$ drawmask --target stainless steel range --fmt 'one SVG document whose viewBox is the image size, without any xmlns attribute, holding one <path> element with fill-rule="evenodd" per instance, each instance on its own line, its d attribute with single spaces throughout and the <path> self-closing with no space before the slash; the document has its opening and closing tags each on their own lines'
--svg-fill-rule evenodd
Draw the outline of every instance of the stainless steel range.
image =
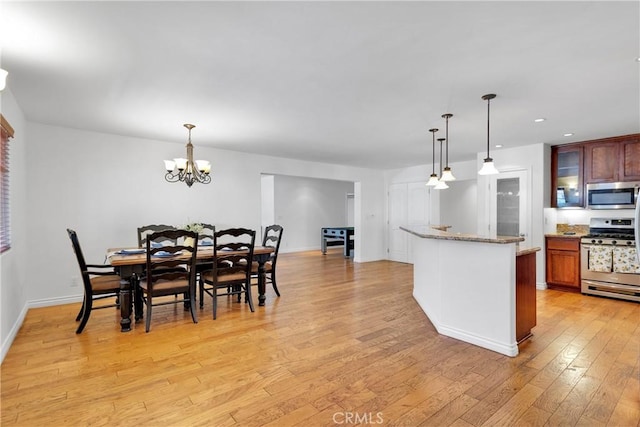
<svg viewBox="0 0 640 427">
<path fill-rule="evenodd" d="M 589 234 L 581 239 L 581 289 L 582 293 L 616 298 L 634 301 L 640 301 L 640 264 L 636 255 L 635 234 L 635 223 L 633 218 L 591 218 Z"/>
</svg>

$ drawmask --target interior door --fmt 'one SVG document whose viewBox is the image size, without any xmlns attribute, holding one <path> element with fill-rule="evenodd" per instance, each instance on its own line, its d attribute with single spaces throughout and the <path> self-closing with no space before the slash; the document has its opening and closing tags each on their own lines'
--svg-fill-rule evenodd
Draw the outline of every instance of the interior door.
<svg viewBox="0 0 640 427">
<path fill-rule="evenodd" d="M 491 224 L 495 224 L 496 236 L 517 236 L 524 237 L 523 246 L 527 246 L 530 241 L 530 198 L 528 170 L 517 170 L 515 171 L 502 172 L 498 175 L 494 175 L 494 181 L 491 186 L 492 191 L 491 193 L 492 201 Z"/>
</svg>

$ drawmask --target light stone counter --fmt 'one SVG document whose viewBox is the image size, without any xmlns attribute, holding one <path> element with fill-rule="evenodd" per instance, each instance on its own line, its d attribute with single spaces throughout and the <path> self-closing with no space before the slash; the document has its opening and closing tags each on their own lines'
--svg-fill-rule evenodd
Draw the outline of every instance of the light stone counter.
<svg viewBox="0 0 640 427">
<path fill-rule="evenodd" d="M 419 237 L 431 239 L 464 241 L 501 244 L 516 243 L 524 241 L 524 238 L 520 237 L 502 236 L 498 236 L 494 238 L 469 234 L 455 233 L 435 230 L 427 227 L 410 228 L 400 227 L 401 229 Z"/>
<path fill-rule="evenodd" d="M 516 257 L 520 251 L 522 255 L 530 253 L 539 248 L 527 248 L 519 251 L 518 244 L 525 239 L 518 237 L 493 238 L 464 234 L 458 234 L 433 230 L 427 227 L 411 228 L 400 227 L 411 235 L 414 264 L 414 287 L 413 296 L 439 333 L 513 357 L 518 354 L 516 335 Z"/>
</svg>

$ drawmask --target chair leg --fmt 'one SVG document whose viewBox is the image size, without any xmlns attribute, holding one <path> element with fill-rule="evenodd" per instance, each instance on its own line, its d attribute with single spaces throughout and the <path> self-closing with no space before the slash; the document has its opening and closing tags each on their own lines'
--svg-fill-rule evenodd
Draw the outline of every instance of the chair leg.
<svg viewBox="0 0 640 427">
<path fill-rule="evenodd" d="M 200 298 L 199 304 L 201 309 L 203 308 L 204 296 L 204 283 L 202 277 L 201 277 L 199 281 L 199 300 Z"/>
<path fill-rule="evenodd" d="M 216 320 L 217 310 L 217 288 L 214 286 L 212 290 L 213 304 L 213 319 Z"/>
<path fill-rule="evenodd" d="M 254 307 L 252 299 L 251 290 L 251 285 L 250 280 L 245 286 L 245 298 L 248 300 L 251 312 L 254 312 Z"/>
<path fill-rule="evenodd" d="M 82 318 L 83 312 L 84 314 L 85 304 L 86 296 L 83 297 L 82 305 L 78 314 L 75 320 L 78 321 Z"/>
<path fill-rule="evenodd" d="M 190 308 L 192 319 L 194 323 L 198 323 L 197 315 L 195 305 L 196 307 L 195 294 L 195 290 L 194 288 L 193 292 L 189 292 Z"/>
<path fill-rule="evenodd" d="M 280 297 L 280 295 L 279 291 L 277 287 L 276 280 L 275 270 L 272 270 L 271 275 L 271 282 L 273 289 L 278 297 Z"/>
<path fill-rule="evenodd" d="M 84 301 L 83 304 L 83 314 L 82 319 L 76 331 L 76 334 L 80 334 L 83 330 L 86 325 L 91 313 L 92 307 L 92 297 L 90 296 L 86 296 Z"/>
<path fill-rule="evenodd" d="M 145 327 L 145 332 L 149 333 L 151 320 L 152 310 L 152 298 L 150 294 L 148 294 L 147 297 L 146 301 L 147 305 L 146 309 L 147 313 L 146 312 Z"/>
</svg>

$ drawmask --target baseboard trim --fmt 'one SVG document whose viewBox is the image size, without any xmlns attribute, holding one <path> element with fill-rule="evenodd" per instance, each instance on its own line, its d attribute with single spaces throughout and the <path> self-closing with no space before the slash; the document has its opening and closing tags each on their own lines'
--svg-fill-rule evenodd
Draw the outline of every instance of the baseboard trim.
<svg viewBox="0 0 640 427">
<path fill-rule="evenodd" d="M 27 301 L 20 312 L 8 335 L 2 344 L 0 356 L 0 363 L 2 363 L 21 327 L 24 322 L 28 309 L 52 306 L 81 302 L 84 296 L 75 296 L 49 298 L 31 301 Z"/>
</svg>

